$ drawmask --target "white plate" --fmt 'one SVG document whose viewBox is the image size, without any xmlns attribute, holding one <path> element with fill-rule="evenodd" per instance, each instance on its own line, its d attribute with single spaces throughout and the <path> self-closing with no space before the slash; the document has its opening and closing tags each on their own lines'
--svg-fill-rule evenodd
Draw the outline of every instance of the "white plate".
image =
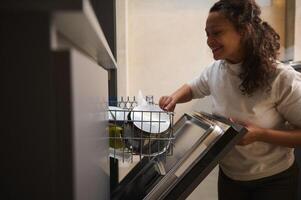
<svg viewBox="0 0 301 200">
<path fill-rule="evenodd" d="M 136 127 L 146 132 L 153 133 L 161 133 L 165 131 L 169 128 L 170 124 L 170 116 L 158 106 L 156 105 L 144 105 L 142 106 L 138 106 L 133 109 L 130 115 L 131 119 Z"/>
<path fill-rule="evenodd" d="M 120 108 L 121 107 L 109 106 L 108 114 L 109 116 L 109 120 L 116 121 L 122 121 L 127 120 L 128 112 L 129 114 L 128 110 Z"/>
</svg>

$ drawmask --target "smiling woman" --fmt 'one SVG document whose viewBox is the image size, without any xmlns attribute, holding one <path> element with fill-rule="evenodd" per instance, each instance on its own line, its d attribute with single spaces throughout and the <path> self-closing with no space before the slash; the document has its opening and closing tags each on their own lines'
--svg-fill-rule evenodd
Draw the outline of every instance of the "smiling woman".
<svg viewBox="0 0 301 200">
<path fill-rule="evenodd" d="M 197 77 L 180 88 L 171 95 L 162 97 L 159 102 L 161 108 L 169 111 L 174 110 L 177 103 L 184 103 L 196 98 L 202 98 L 210 95 L 212 100 L 212 113 L 241 122 L 249 131 L 234 149 L 220 163 L 220 171 L 218 188 L 220 200 L 235 200 L 254 199 L 258 200 L 271 199 L 282 199 L 297 200 L 298 171 L 292 149 L 301 145 L 301 117 L 299 113 L 301 109 L 301 75 L 292 68 L 277 61 L 280 47 L 279 36 L 271 26 L 261 18 L 261 10 L 254 0 L 220 0 L 214 4 L 210 10 L 206 23 L 207 44 L 212 51 L 215 61 L 210 65 Z M 290 129 L 287 124 L 294 128 Z"/>
<path fill-rule="evenodd" d="M 222 38 L 221 42 L 226 47 L 226 51 L 224 57 L 216 57 L 219 59 L 224 59 L 235 64 L 243 61 L 242 65 L 243 65 L 240 75 L 241 82 L 240 86 L 241 92 L 251 95 L 258 87 L 270 89 L 270 84 L 269 82 L 272 77 L 275 70 L 275 61 L 279 53 L 278 51 L 280 47 L 280 37 L 271 26 L 260 18 L 261 10 L 256 3 L 247 5 L 236 3 L 225 4 L 222 0 L 211 7 L 206 27 L 217 26 L 225 32 L 218 38 Z"/>
<path fill-rule="evenodd" d="M 222 14 L 218 12 L 211 12 L 207 19 L 206 25 L 207 43 L 211 49 L 215 60 L 223 59 L 227 60 L 232 63 L 238 63 L 242 61 L 244 53 L 240 43 L 241 43 L 242 35 L 238 32 L 233 24 Z"/>
</svg>

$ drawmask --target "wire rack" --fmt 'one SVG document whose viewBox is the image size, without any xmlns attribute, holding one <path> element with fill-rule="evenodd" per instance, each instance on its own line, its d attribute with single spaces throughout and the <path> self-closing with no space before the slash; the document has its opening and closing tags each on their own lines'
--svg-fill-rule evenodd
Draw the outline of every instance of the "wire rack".
<svg viewBox="0 0 301 200">
<path fill-rule="evenodd" d="M 174 137 L 173 133 L 174 113 L 161 110 L 162 109 L 150 110 L 142 110 L 138 109 L 138 102 L 136 101 L 136 97 L 120 97 L 118 100 L 110 101 L 108 107 L 109 129 L 110 156 L 124 162 L 133 162 L 133 156 L 138 155 L 140 159 L 145 156 L 150 158 L 159 155 L 169 156 L 173 154 L 173 141 Z M 146 96 L 145 99 L 150 107 L 159 108 L 157 104 L 155 104 L 153 96 Z"/>
</svg>

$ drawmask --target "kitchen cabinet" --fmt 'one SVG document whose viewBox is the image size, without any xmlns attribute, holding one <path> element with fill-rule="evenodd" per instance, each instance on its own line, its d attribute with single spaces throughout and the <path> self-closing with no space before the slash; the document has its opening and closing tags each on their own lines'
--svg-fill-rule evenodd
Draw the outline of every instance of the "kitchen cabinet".
<svg viewBox="0 0 301 200">
<path fill-rule="evenodd" d="M 73 180 L 64 180 L 74 187 L 68 192 L 73 193 L 73 199 L 109 199 L 109 165 L 108 150 L 107 129 L 106 108 L 105 104 L 108 97 L 108 74 L 106 70 L 102 68 L 90 59 L 80 52 L 74 49 L 58 51 L 53 53 L 53 66 L 55 73 L 56 80 L 58 84 L 56 90 L 58 98 L 57 105 L 59 106 L 58 117 L 59 127 L 66 127 L 69 121 L 69 130 L 61 131 L 59 133 L 66 136 L 59 149 L 70 151 L 70 155 L 66 158 L 59 158 L 69 160 L 66 162 L 62 160 L 63 164 L 69 166 L 68 174 Z M 69 95 L 64 95 L 69 92 Z"/>
<path fill-rule="evenodd" d="M 85 0 L 71 1 L 67 0 L 42 2 L 33 0 L 20 1 L 2 1 L 0 5 L 1 15 L 0 22 L 1 35 L 0 39 L 1 43 L 0 52 L 2 72 L 2 112 L 4 119 L 1 131 L 2 138 L 0 144 L 1 164 L 0 171 L 1 199 L 35 199 L 54 200 L 109 199 L 109 167 L 106 109 L 104 103 L 108 101 L 108 69 L 116 69 L 116 61 L 110 49 L 100 25 L 89 1 Z"/>
</svg>

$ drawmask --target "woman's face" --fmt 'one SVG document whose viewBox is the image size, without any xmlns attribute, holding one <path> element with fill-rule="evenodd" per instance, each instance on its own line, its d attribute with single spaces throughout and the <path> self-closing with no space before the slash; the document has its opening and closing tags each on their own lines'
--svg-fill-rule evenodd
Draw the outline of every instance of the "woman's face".
<svg viewBox="0 0 301 200">
<path fill-rule="evenodd" d="M 232 63 L 237 63 L 242 62 L 243 58 L 243 51 L 241 43 L 241 39 L 242 35 L 237 31 L 232 23 L 222 14 L 218 12 L 210 12 L 206 22 L 206 29 L 205 29 L 207 36 L 207 44 L 211 49 L 215 60 L 224 59 Z"/>
</svg>

